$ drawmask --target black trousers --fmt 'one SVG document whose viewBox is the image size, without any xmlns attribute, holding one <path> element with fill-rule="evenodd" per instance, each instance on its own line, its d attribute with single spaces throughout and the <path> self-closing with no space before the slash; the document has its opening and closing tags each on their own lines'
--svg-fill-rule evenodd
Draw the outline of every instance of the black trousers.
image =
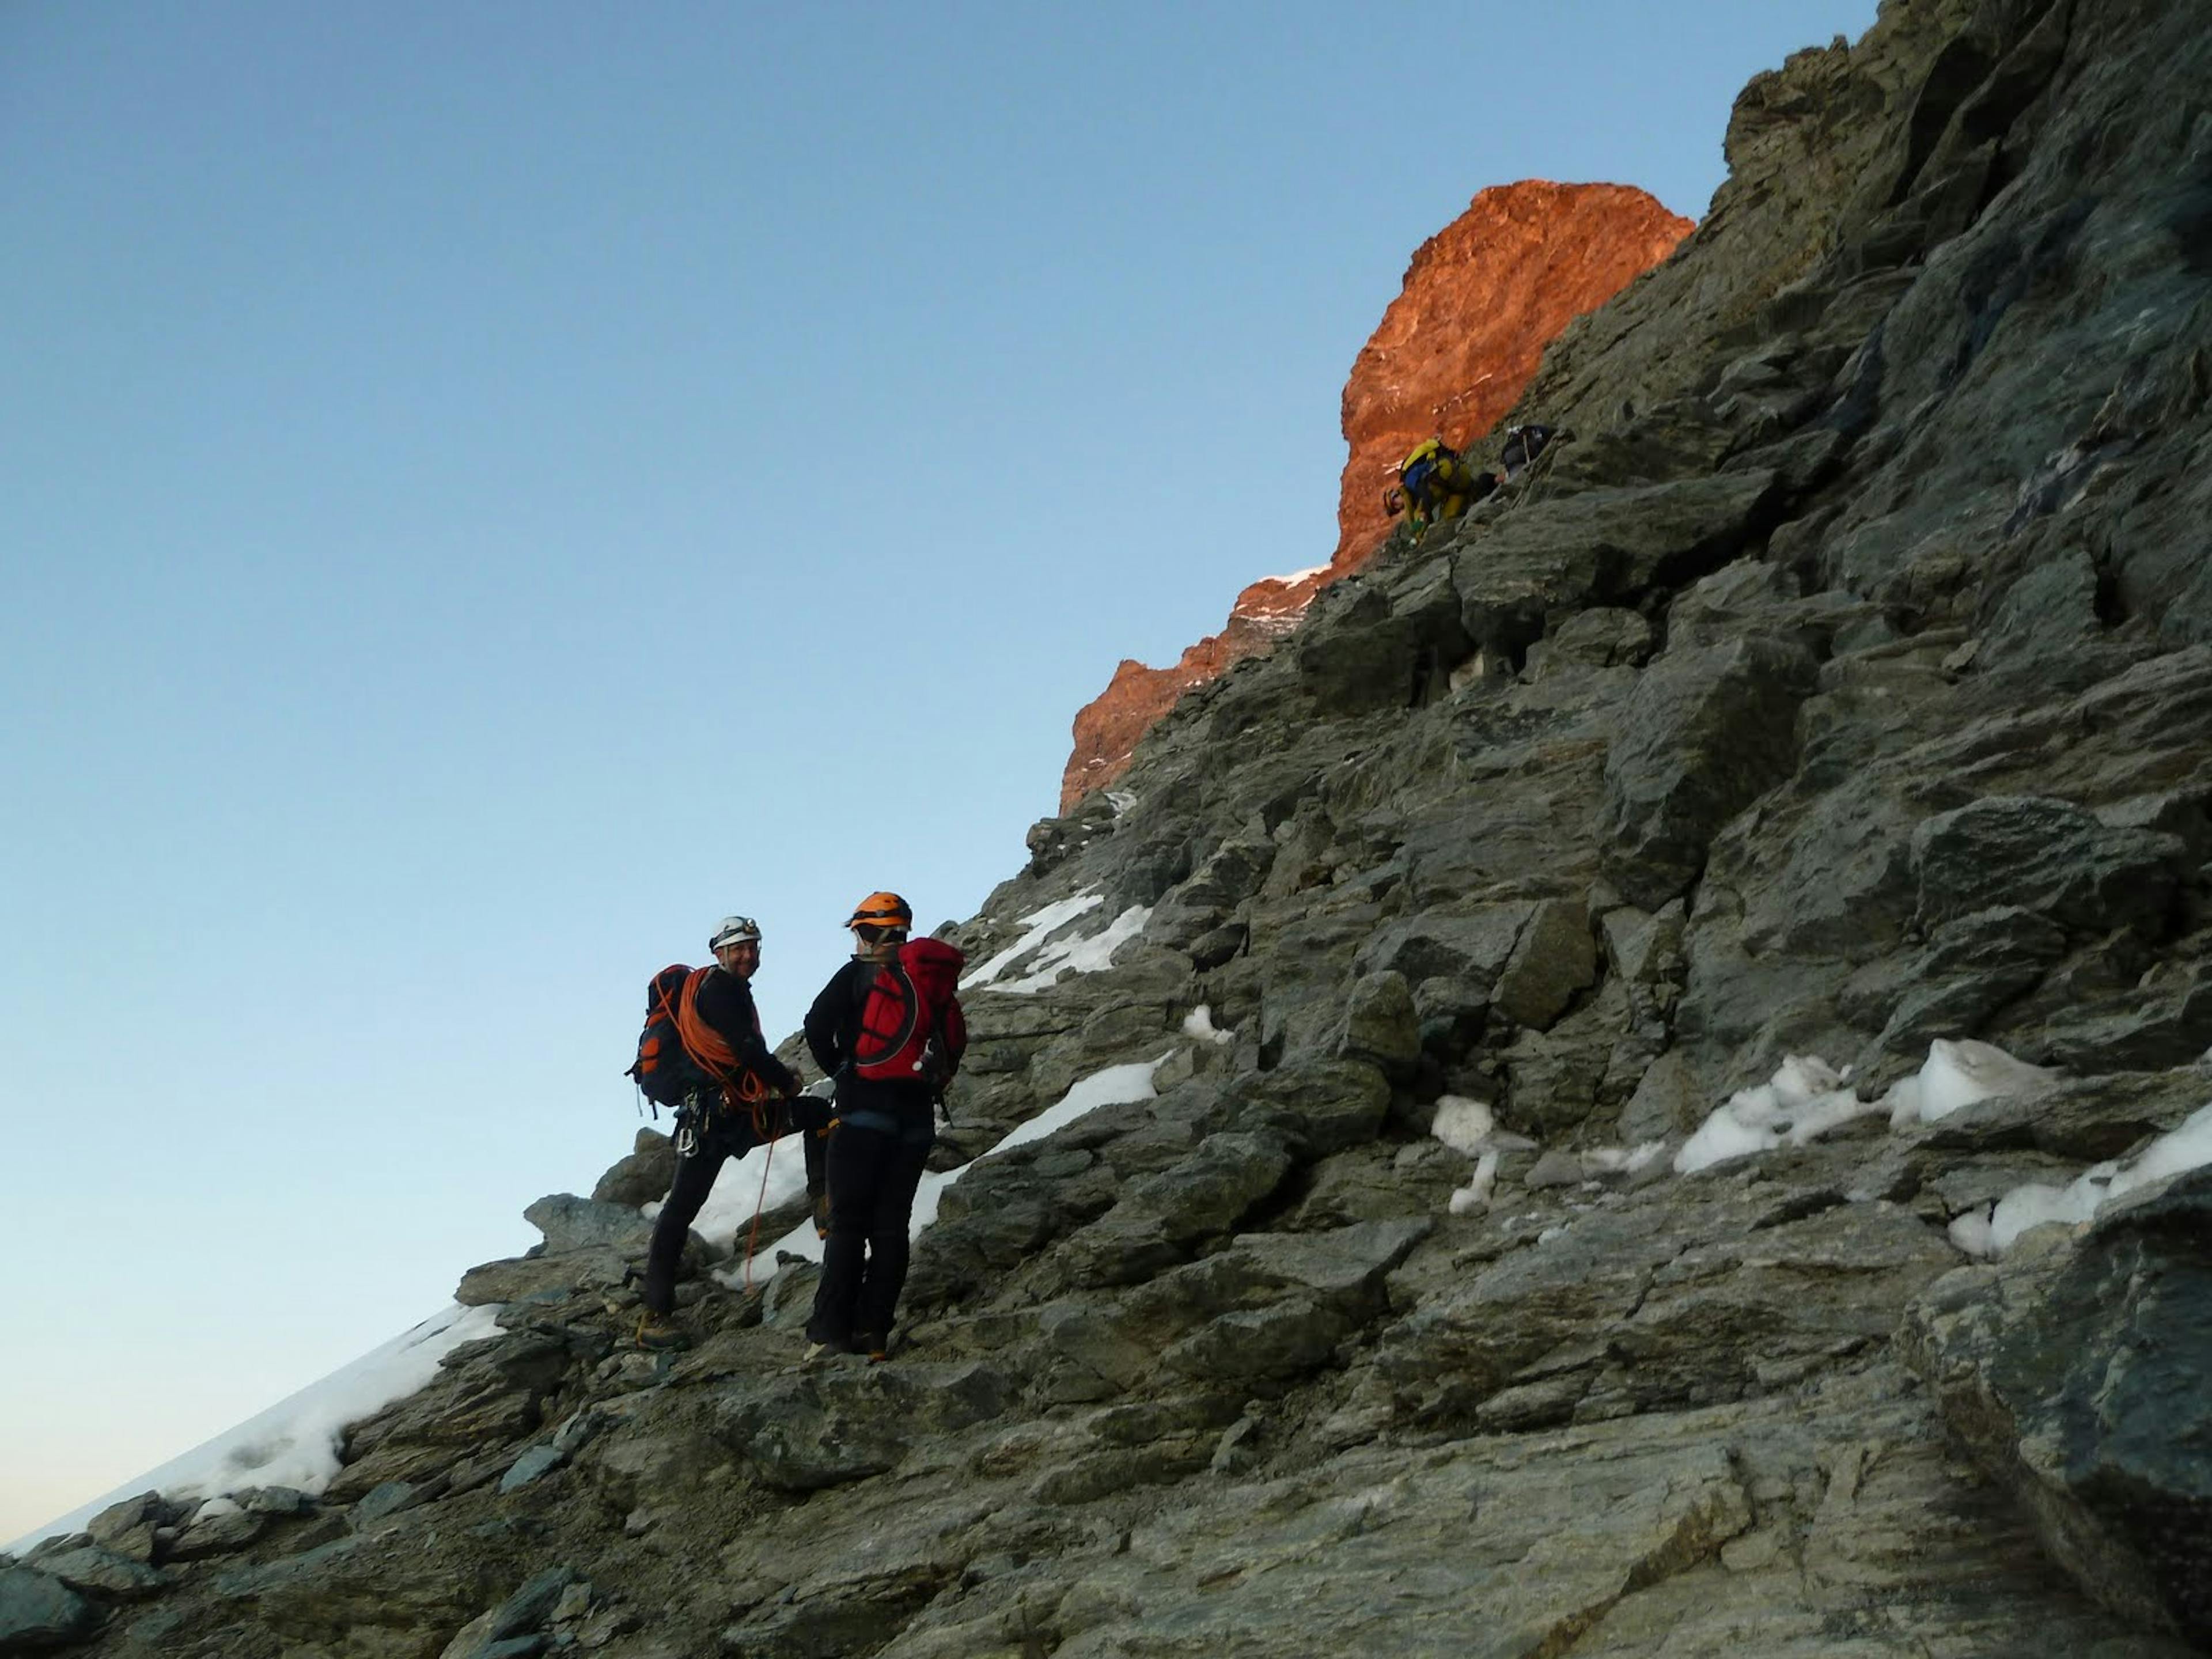
<svg viewBox="0 0 2212 1659">
<path fill-rule="evenodd" d="M 657 1220 L 649 1249 L 642 1297 L 647 1309 L 665 1315 L 672 1310 L 676 1275 L 690 1225 L 702 1207 L 726 1160 L 741 1158 L 761 1143 L 750 1121 L 716 1115 L 712 1127 L 697 1132 L 696 1146 L 690 1156 L 679 1157 L 669 1193 Z"/>
<path fill-rule="evenodd" d="M 834 1109 L 830 1103 L 801 1094 L 788 1103 L 787 1116 L 792 1132 L 799 1136 L 803 1147 L 807 1194 L 817 1226 L 827 1230 L 826 1185 L 827 1135 Z"/>
<path fill-rule="evenodd" d="M 827 1161 L 830 1231 L 824 1248 L 823 1270 L 806 1333 L 811 1341 L 878 1347 L 887 1341 L 908 1267 L 910 1213 L 933 1138 L 933 1118 L 926 1103 L 919 1111 L 866 1111 L 847 1115 L 830 1137 Z"/>
</svg>

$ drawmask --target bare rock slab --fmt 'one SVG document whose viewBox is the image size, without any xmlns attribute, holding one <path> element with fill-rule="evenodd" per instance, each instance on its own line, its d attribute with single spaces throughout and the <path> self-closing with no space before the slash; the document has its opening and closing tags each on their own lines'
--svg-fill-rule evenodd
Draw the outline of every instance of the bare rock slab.
<svg viewBox="0 0 2212 1659">
<path fill-rule="evenodd" d="M 2000 1266 L 1958 1271 L 1942 1280 L 1913 1308 L 1903 1336 L 1905 1353 L 1934 1388 L 1946 1419 L 1981 1462 L 2017 1496 L 2051 1555 L 2093 1596 L 2142 1628 L 2174 1632 L 2200 1648 L 2212 1644 L 2212 1587 L 2201 1569 L 2212 1547 L 2212 1170 L 2197 1170 L 2107 1212 L 2078 1241 L 2045 1234 L 2042 1250 L 2023 1249 Z"/>
</svg>

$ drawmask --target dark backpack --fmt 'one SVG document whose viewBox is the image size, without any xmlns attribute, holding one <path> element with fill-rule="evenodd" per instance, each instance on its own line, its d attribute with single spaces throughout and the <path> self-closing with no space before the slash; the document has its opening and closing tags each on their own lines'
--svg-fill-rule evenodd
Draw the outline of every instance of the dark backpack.
<svg viewBox="0 0 2212 1659">
<path fill-rule="evenodd" d="M 1418 510 L 1425 508 L 1431 502 L 1432 494 L 1441 494 L 1437 489 L 1439 475 L 1451 452 L 1439 449 L 1413 462 L 1401 471 L 1401 483 L 1406 498 Z"/>
<path fill-rule="evenodd" d="M 1509 477 L 1526 469 L 1541 454 L 1554 435 L 1553 428 L 1539 423 L 1509 428 L 1501 451 L 1501 461 L 1507 467 Z"/>
<path fill-rule="evenodd" d="M 939 1089 L 957 1068 L 966 1042 L 964 1018 L 955 994 L 963 957 L 958 950 L 937 939 L 924 939 L 902 944 L 895 957 L 879 964 L 866 996 L 850 1060 L 854 1076 L 873 1081 L 921 1081 Z"/>
<path fill-rule="evenodd" d="M 680 1107 L 690 1095 L 712 1087 L 712 1081 L 684 1048 L 678 1028 L 676 1006 L 693 969 L 677 963 L 660 970 L 649 981 L 645 1023 L 639 1039 L 635 1062 L 627 1072 L 646 1098 L 658 1105 Z"/>
</svg>

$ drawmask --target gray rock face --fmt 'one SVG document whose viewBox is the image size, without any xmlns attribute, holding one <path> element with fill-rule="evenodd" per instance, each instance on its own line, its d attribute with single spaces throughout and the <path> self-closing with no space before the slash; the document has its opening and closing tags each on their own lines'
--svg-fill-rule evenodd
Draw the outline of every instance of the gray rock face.
<svg viewBox="0 0 2212 1659">
<path fill-rule="evenodd" d="M 1251 1202 L 1268 1197 L 1297 1158 L 1322 1156 L 1370 1140 L 1382 1128 L 1392 1099 L 1389 1081 L 1377 1066 L 1358 1054 L 1347 1036 L 1346 1059 L 1304 1060 L 1237 1081 L 1225 1096 L 1222 1118 L 1228 1127 L 1255 1134 L 1249 1158 L 1237 1155 L 1250 1176 Z M 1419 1037 L 1406 1024 L 1407 1007 L 1392 998 L 1373 1022 L 1382 1030 L 1367 1032 L 1370 1040 L 1389 1046 L 1399 1065 L 1406 1062 L 1407 1036 Z M 1230 1203 L 1243 1205 L 1229 1218 L 1232 1225 L 1249 1207 L 1243 1182 L 1226 1189 Z M 1211 1199 L 1200 1197 L 1209 1219 L 1217 1221 L 1227 1212 Z M 1292 1159 L 1277 1168 L 1276 1146 L 1289 1150 Z M 1164 1172 L 1162 1187 L 1175 1183 L 1177 1172 Z"/>
<path fill-rule="evenodd" d="M 94 1545 L 42 1556 L 37 1564 L 39 1571 L 77 1590 L 103 1593 L 125 1601 L 155 1595 L 170 1584 L 169 1577 L 160 1571 L 132 1559 Z"/>
<path fill-rule="evenodd" d="M 2212 1360 L 2212 1172 L 2198 1170 L 2101 1218 L 2084 1239 L 2057 1241 L 2000 1267 L 1958 1270 L 1934 1286 L 1905 1327 L 1905 1352 L 1935 1389 L 1947 1419 L 1993 1475 L 2015 1491 L 2051 1554 L 2099 1600 L 2138 1626 L 2171 1630 L 2200 1648 L 2212 1642 L 2212 1592 L 2201 1569 L 2212 1542 L 2212 1415 L 2203 1382 Z"/>
<path fill-rule="evenodd" d="M 1487 907 L 1473 915 L 1455 915 L 1431 910 L 1381 927 L 1361 948 L 1357 959 L 1384 970 L 1396 972 L 1413 984 L 1443 978 L 1466 984 L 1478 1001 L 1486 998 L 1534 912 L 1534 905 L 1524 902 Z"/>
<path fill-rule="evenodd" d="M 155 1529 L 169 1522 L 173 1513 L 158 1493 L 148 1492 L 121 1501 L 104 1510 L 88 1523 L 88 1531 L 91 1540 L 114 1553 L 143 1562 L 151 1562 L 154 1554 Z"/>
<path fill-rule="evenodd" d="M 525 1218 L 544 1235 L 547 1253 L 556 1255 L 595 1249 L 610 1249 L 626 1257 L 642 1258 L 649 1244 L 653 1224 L 641 1218 L 633 1206 L 579 1198 L 573 1194 L 557 1194 L 539 1200 L 525 1211 Z"/>
<path fill-rule="evenodd" d="M 2184 848 L 2179 838 L 2136 829 L 2107 829 L 2093 815 L 2064 801 L 1995 796 L 1925 820 L 1913 833 L 1912 861 L 1920 891 L 1920 912 L 1931 926 L 1997 907 L 2019 907 L 2082 933 L 2127 927 L 2159 931 L 2178 890 Z"/>
<path fill-rule="evenodd" d="M 731 1395 L 719 1408 L 718 1432 L 768 1486 L 801 1492 L 860 1480 L 896 1468 L 911 1443 L 924 1435 L 967 1427 L 1000 1414 L 1010 1401 L 1005 1379 L 986 1366 L 879 1368 L 846 1361 L 757 1389 Z"/>
<path fill-rule="evenodd" d="M 229 1553 L 254 1540 L 265 1525 L 263 1516 L 241 1509 L 198 1519 L 181 1529 L 167 1553 L 173 1559 L 187 1561 Z"/>
<path fill-rule="evenodd" d="M 1344 1031 L 1334 1046 L 1343 1058 L 1374 1064 L 1388 1075 L 1409 1077 L 1417 1066 L 1422 1048 L 1419 1015 L 1413 995 L 1403 975 L 1392 971 L 1364 976 L 1354 982 L 1346 998 Z"/>
<path fill-rule="evenodd" d="M 538 1573 L 501 1603 L 466 1626 L 447 1645 L 438 1659 L 520 1659 L 544 1651 L 549 1641 L 542 1628 L 557 1618 L 556 1610 L 578 1595 L 588 1605 L 588 1589 L 574 1583 L 574 1576 L 568 1568 L 556 1566 Z"/>
<path fill-rule="evenodd" d="M 232 1569 L 211 1577 L 204 1594 L 231 1617 L 295 1643 L 380 1644 L 393 1651 L 413 1633 L 427 1628 L 457 1628 L 473 1609 L 498 1596 L 498 1571 L 476 1553 L 449 1549 L 419 1559 L 407 1537 L 378 1534 L 358 1536 L 268 1564 Z"/>
<path fill-rule="evenodd" d="M 1720 826 L 1795 769 L 1796 710 L 1814 687 L 1815 664 L 1802 650 L 1764 640 L 1747 639 L 1660 658 L 1643 677 L 1622 715 L 1623 728 L 1607 760 L 1605 799 L 1596 831 L 1607 850 L 1605 873 L 1631 902 L 1652 910 L 1678 897 L 1704 867 L 1708 846 Z"/>
<path fill-rule="evenodd" d="M 27 1566 L 0 1569 L 0 1652 L 27 1652 L 62 1645 L 82 1633 L 97 1618 L 92 1608 L 58 1578 Z"/>
<path fill-rule="evenodd" d="M 604 1172 L 590 1194 L 593 1202 L 636 1207 L 665 1196 L 674 1176 L 676 1161 L 671 1138 L 653 1129 L 640 1127 L 632 1152 Z"/>
<path fill-rule="evenodd" d="M 559 1468 L 566 1461 L 565 1452 L 550 1445 L 532 1447 L 517 1458 L 498 1483 L 501 1493 L 510 1493 L 527 1486 Z"/>
<path fill-rule="evenodd" d="M 1101 1218 L 1072 1235 L 1057 1255 L 1060 1272 L 1069 1284 L 1103 1286 L 1137 1283 L 1182 1258 L 1200 1238 L 1233 1226 L 1258 1202 L 1273 1193 L 1296 1161 L 1283 1139 L 1270 1133 L 1226 1132 L 1208 1137 L 1192 1155 L 1156 1175 L 1144 1176 Z"/>
<path fill-rule="evenodd" d="M 1644 489 L 1596 489 L 1536 504 L 1479 533 L 1463 533 L 1453 568 L 1465 635 L 1475 647 L 1514 662 L 1546 634 L 1553 616 L 1632 602 L 1727 562 L 1769 509 L 1776 484 L 1771 474 L 1747 473 L 1673 481 Z"/>
<path fill-rule="evenodd" d="M 1547 901 L 1536 906 L 1494 988 L 1493 1006 L 1516 1024 L 1540 1030 L 1547 1029 L 1566 1010 L 1576 994 L 1591 985 L 1596 975 L 1596 952 L 1583 907 L 1577 902 Z"/>
</svg>

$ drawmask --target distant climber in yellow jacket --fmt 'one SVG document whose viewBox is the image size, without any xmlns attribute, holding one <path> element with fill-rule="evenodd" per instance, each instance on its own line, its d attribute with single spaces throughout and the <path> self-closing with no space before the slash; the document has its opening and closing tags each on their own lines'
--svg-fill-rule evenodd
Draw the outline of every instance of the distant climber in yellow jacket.
<svg viewBox="0 0 2212 1659">
<path fill-rule="evenodd" d="M 1386 495 L 1386 504 L 1392 513 L 1402 507 L 1408 524 L 1418 534 L 1435 523 L 1458 517 L 1474 501 L 1492 493 L 1498 483 L 1492 473 L 1474 473 L 1458 453 L 1444 444 L 1440 437 L 1431 437 L 1415 447 L 1397 467 L 1399 483 Z"/>
</svg>

